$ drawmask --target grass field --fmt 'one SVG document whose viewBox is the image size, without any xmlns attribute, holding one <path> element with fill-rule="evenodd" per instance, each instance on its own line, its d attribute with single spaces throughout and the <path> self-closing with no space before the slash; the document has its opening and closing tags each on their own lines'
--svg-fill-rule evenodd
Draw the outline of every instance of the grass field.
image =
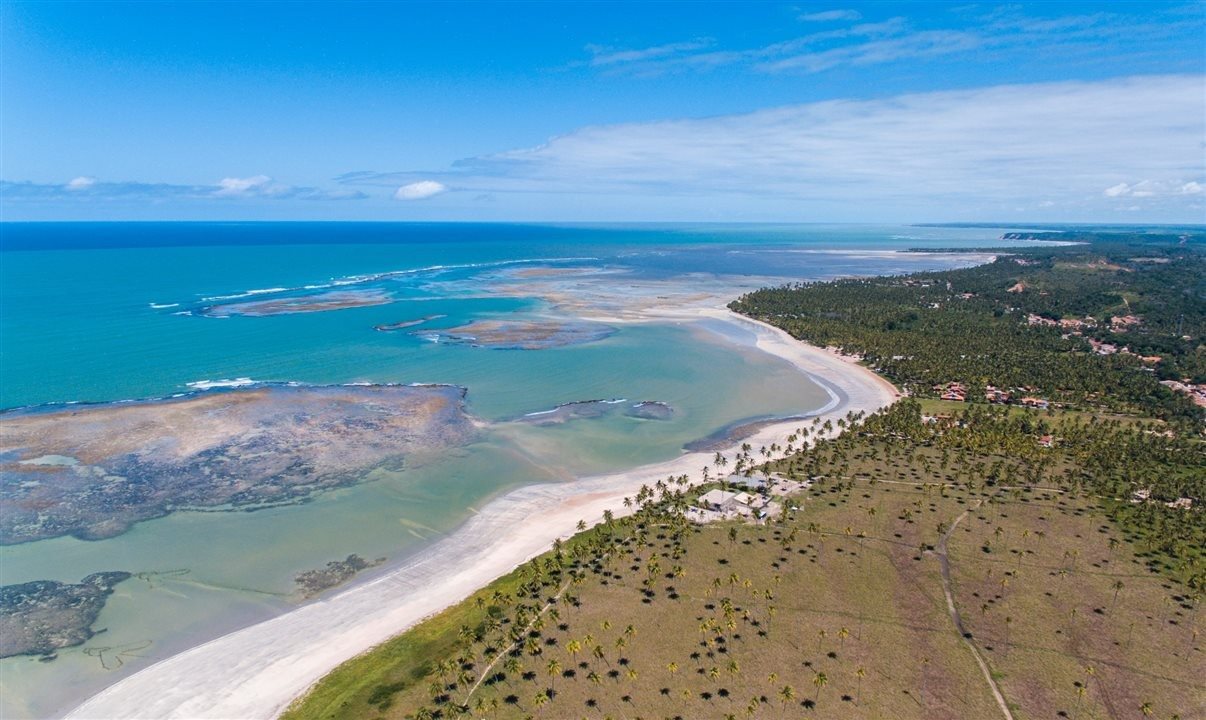
<svg viewBox="0 0 1206 720">
<path fill-rule="evenodd" d="M 823 469 L 794 512 L 774 523 L 687 526 L 664 506 L 590 531 L 561 548 L 560 562 L 549 556 L 334 672 L 286 718 L 525 717 L 548 718 L 699 718 L 703 717 L 948 718 L 1201 718 L 1206 704 L 1206 662 L 1200 640 L 1201 620 L 1184 585 L 1151 571 L 1129 541 L 1103 516 L 1098 499 L 1060 490 L 1054 481 L 1071 461 L 1053 452 L 1033 488 L 972 482 L 968 478 L 1015 459 L 991 454 L 958 456 L 901 438 L 850 433 L 810 461 Z M 957 630 L 944 593 L 943 559 L 949 563 L 949 589 L 964 632 Z M 779 471 L 805 473 L 799 458 L 778 463 Z"/>
</svg>

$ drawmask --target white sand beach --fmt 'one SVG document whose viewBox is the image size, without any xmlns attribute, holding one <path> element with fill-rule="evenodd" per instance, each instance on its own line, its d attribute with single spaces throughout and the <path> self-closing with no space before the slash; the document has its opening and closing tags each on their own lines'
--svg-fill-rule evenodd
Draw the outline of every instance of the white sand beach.
<svg viewBox="0 0 1206 720">
<path fill-rule="evenodd" d="M 118 682 L 77 707 L 66 717 L 114 720 L 121 718 L 272 718 L 331 669 L 452 604 L 551 547 L 555 539 L 571 536 L 579 519 L 591 524 L 600 521 L 606 509 L 622 515 L 623 499 L 668 476 L 687 474 L 694 478 L 713 461 L 714 453 L 685 453 L 676 459 L 623 472 L 567 482 L 523 487 L 496 498 L 454 532 L 400 567 L 286 614 L 215 639 L 157 663 Z M 736 324 L 756 334 L 756 347 L 789 362 L 829 391 L 832 401 L 815 415 L 836 420 L 853 411 L 875 411 L 899 397 L 894 387 L 877 375 L 839 355 L 798 342 L 780 330 L 712 306 L 650 313 L 649 319 L 713 320 Z M 746 441 L 756 447 L 779 443 L 803 424 L 799 420 L 767 426 Z"/>
</svg>

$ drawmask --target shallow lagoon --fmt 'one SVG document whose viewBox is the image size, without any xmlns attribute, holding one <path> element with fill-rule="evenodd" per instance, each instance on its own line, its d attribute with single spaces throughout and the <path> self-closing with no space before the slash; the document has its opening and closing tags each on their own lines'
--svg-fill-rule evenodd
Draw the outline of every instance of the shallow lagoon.
<svg viewBox="0 0 1206 720">
<path fill-rule="evenodd" d="M 0 548 L 0 585 L 45 578 L 73 582 L 102 569 L 143 574 L 118 586 L 95 627 L 108 630 L 47 664 L 28 657 L 0 661 L 1 716 L 14 717 L 59 713 L 126 673 L 219 634 L 295 607 L 294 576 L 350 554 L 389 560 L 366 573 L 380 572 L 456 526 L 491 497 L 517 486 L 625 468 L 674 457 L 686 443 L 745 419 L 802 414 L 828 403 L 828 395 L 780 361 L 764 356 L 727 324 L 620 324 L 618 333 L 595 342 L 532 351 L 492 349 L 433 343 L 407 333 L 378 333 L 373 327 L 441 313 L 448 327 L 482 319 L 525 318 L 556 311 L 541 298 L 499 296 L 497 265 L 423 271 L 348 285 L 389 289 L 396 301 L 385 305 L 276 316 L 214 318 L 182 313 L 206 304 L 205 298 L 271 288 L 301 288 L 330 280 L 433 265 L 452 256 L 468 265 L 527 258 L 588 257 L 600 259 L 532 263 L 532 267 L 606 268 L 609 275 L 592 290 L 623 306 L 626 278 L 728 295 L 759 285 L 767 268 L 788 268 L 795 278 L 947 266 L 969 261 L 930 256 L 798 254 L 783 264 L 784 241 L 744 265 L 759 268 L 759 278 L 698 275 L 711 256 L 717 269 L 727 269 L 760 235 L 723 236 L 725 243 L 676 230 L 609 236 L 607 246 L 594 234 L 575 244 L 572 229 L 552 240 L 510 246 L 476 241 L 450 249 L 447 241 L 409 244 L 99 247 L 4 253 L 1 360 L 3 407 L 65 401 L 160 397 L 187 390 L 190 382 L 238 378 L 317 383 L 372 382 L 438 382 L 468 387 L 468 410 L 486 424 L 479 441 L 429 457 L 411 457 L 405 472 L 376 472 L 366 483 L 322 494 L 304 505 L 249 512 L 184 512 L 139 524 L 122 536 L 94 543 L 62 538 Z M 675 411 L 670 420 L 644 420 L 616 414 L 543 426 L 508 421 L 578 400 L 666 401 Z M 864 246 L 901 245 L 881 231 L 865 231 Z M 288 232 L 268 224 L 262 232 Z M 952 245 L 949 233 L 934 242 Z"/>
</svg>

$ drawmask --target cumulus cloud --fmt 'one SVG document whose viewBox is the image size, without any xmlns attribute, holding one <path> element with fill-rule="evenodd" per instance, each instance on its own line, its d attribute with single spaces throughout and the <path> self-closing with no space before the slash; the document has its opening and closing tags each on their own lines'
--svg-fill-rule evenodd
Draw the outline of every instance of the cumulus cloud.
<svg viewBox="0 0 1206 720">
<path fill-rule="evenodd" d="M 1092 82 L 1061 82 L 915 94 L 870 100 L 834 100 L 718 117 L 585 127 L 554 138 L 540 146 L 466 159 L 445 173 L 357 173 L 344 179 L 351 185 L 448 184 L 473 192 L 574 193 L 642 199 L 686 197 L 702 207 L 749 206 L 749 198 L 775 198 L 798 207 L 824 207 L 829 213 L 870 204 L 920 213 L 934 207 L 947 216 L 951 204 L 984 209 L 1031 206 L 1045 200 L 1071 210 L 1109 207 L 1107 199 L 1147 192 L 1151 201 L 1173 203 L 1202 192 L 1203 172 L 1199 155 L 1206 129 L 1199 102 L 1206 78 L 1195 76 L 1143 76 Z"/>
<path fill-rule="evenodd" d="M 445 192 L 449 190 L 447 186 L 439 182 L 428 180 L 422 180 L 403 185 L 395 191 L 394 196 L 396 200 L 412 201 L 426 199 Z"/>
<path fill-rule="evenodd" d="M 1182 185 L 1179 189 L 1180 194 L 1185 195 L 1196 195 L 1206 193 L 1206 185 L 1195 181 L 1191 181 Z"/>
<path fill-rule="evenodd" d="M 97 181 L 96 178 L 87 176 L 80 176 L 71 180 L 66 184 L 66 188 L 69 190 L 77 191 L 89 189 L 95 185 Z"/>
<path fill-rule="evenodd" d="M 832 10 L 803 14 L 799 16 L 799 20 L 807 22 L 855 21 L 861 19 L 862 15 L 858 11 L 851 9 L 836 9 Z"/>
</svg>

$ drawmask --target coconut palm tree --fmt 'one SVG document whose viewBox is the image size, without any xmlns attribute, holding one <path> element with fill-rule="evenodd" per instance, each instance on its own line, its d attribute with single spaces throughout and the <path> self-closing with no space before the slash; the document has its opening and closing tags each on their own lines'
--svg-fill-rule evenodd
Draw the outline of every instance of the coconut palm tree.
<svg viewBox="0 0 1206 720">
<path fill-rule="evenodd" d="M 857 677 L 856 686 L 855 702 L 857 703 L 861 692 L 861 683 L 866 674 L 865 670 L 862 666 L 858 666 L 855 671 L 856 679 Z"/>
<path fill-rule="evenodd" d="M 546 691 L 542 690 L 534 696 L 533 701 L 538 710 L 542 709 L 544 705 L 545 705 L 549 702 L 550 698 Z"/>
<path fill-rule="evenodd" d="M 782 702 L 784 710 L 785 710 L 787 704 L 795 699 L 795 693 L 794 688 L 790 685 L 785 685 L 778 691 L 778 695 Z"/>
<path fill-rule="evenodd" d="M 819 695 L 821 690 L 828 682 L 828 678 L 824 672 L 817 672 L 812 681 L 817 690 L 816 700 L 819 700 Z"/>
<path fill-rule="evenodd" d="M 554 657 L 547 662 L 546 671 L 551 680 L 551 687 L 555 689 L 555 677 L 560 674 L 562 670 L 560 663 Z"/>
<path fill-rule="evenodd" d="M 576 658 L 576 655 L 581 651 L 582 647 L 581 643 L 575 639 L 569 639 L 565 645 L 565 650 L 571 655 L 571 659 Z"/>
</svg>

